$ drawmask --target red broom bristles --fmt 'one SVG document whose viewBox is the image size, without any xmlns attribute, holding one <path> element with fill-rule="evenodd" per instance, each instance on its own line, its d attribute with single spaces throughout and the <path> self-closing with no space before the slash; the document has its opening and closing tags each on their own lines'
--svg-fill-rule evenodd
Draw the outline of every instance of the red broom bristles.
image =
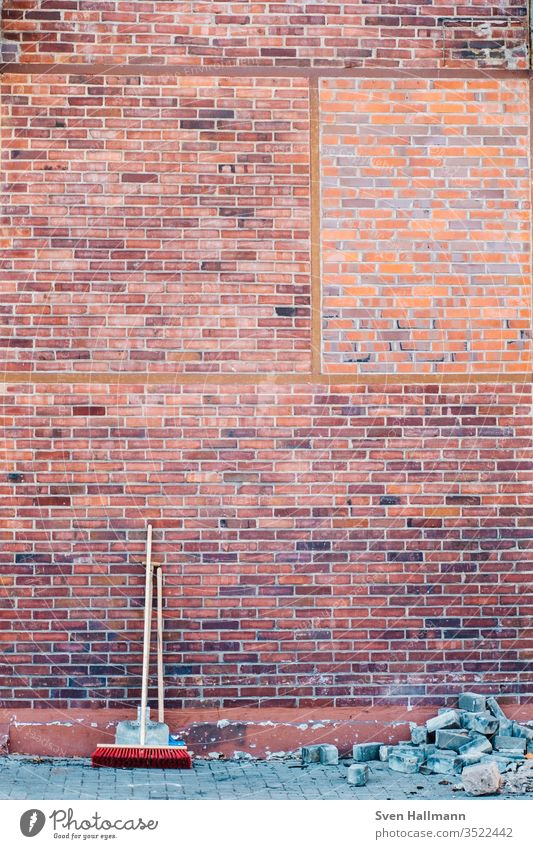
<svg viewBox="0 0 533 849">
<path fill-rule="evenodd" d="M 153 747 L 101 746 L 96 748 L 92 756 L 92 767 L 134 768 L 187 769 L 192 768 L 192 759 L 187 750 L 179 747 Z"/>
</svg>

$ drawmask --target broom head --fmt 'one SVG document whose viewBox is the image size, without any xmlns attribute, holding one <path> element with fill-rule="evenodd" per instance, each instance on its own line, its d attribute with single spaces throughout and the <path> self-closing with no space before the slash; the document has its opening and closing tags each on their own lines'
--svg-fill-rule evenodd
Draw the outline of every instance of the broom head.
<svg viewBox="0 0 533 849">
<path fill-rule="evenodd" d="M 192 759 L 186 748 L 174 746 L 134 746 L 110 744 L 102 744 L 97 747 L 92 756 L 92 767 L 130 768 L 188 769 L 192 769 Z"/>
</svg>

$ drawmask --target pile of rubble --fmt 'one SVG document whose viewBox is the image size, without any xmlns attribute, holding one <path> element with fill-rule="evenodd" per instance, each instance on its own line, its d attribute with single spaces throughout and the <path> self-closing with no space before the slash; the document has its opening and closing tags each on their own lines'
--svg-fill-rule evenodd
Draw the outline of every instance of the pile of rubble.
<svg viewBox="0 0 533 849">
<path fill-rule="evenodd" d="M 470 693 L 460 695 L 457 709 L 444 708 L 422 726 L 411 723 L 411 740 L 394 745 L 388 745 L 377 742 L 353 744 L 353 763 L 348 770 L 348 783 L 358 786 L 366 785 L 368 777 L 368 761 L 385 761 L 393 771 L 410 774 L 421 773 L 426 774 L 461 775 L 461 788 L 471 795 L 484 795 L 497 792 L 504 782 L 502 773 L 515 772 L 515 778 L 507 783 L 511 793 L 515 786 L 533 785 L 533 774 L 526 759 L 533 758 L 533 728 L 508 719 L 495 698 Z M 338 763 L 338 754 L 335 746 L 323 745 L 302 748 L 302 764 L 317 762 L 325 764 Z"/>
</svg>

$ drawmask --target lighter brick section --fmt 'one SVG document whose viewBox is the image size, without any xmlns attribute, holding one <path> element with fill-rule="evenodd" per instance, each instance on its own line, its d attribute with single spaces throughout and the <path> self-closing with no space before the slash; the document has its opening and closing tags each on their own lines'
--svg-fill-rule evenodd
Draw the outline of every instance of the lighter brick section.
<svg viewBox="0 0 533 849">
<path fill-rule="evenodd" d="M 530 219 L 528 86 L 526 80 L 332 80 L 321 81 L 321 169 L 323 292 L 322 306 L 323 362 L 326 371 L 338 373 L 505 372 L 528 371 L 530 360 Z"/>
</svg>

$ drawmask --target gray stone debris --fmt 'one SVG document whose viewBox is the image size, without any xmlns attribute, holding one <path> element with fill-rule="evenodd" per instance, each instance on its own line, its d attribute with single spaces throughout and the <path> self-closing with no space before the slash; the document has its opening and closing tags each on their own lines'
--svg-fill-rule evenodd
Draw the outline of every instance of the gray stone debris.
<svg viewBox="0 0 533 849">
<path fill-rule="evenodd" d="M 320 763 L 320 745 L 313 745 L 311 746 L 306 746 L 302 747 L 301 752 L 302 765 L 307 765 L 313 763 Z"/>
<path fill-rule="evenodd" d="M 460 727 L 459 716 L 455 710 L 449 710 L 426 721 L 426 728 L 428 732 L 435 732 L 439 729 L 446 728 L 456 728 Z"/>
<path fill-rule="evenodd" d="M 338 750 L 336 746 L 331 744 L 323 744 L 319 746 L 319 759 L 321 764 L 328 765 L 336 765 L 339 763 L 339 759 Z"/>
<path fill-rule="evenodd" d="M 467 732 L 453 729 L 439 729 L 436 733 L 436 747 L 442 749 L 451 749 L 458 752 L 460 747 L 461 746 L 468 742 L 469 738 Z"/>
<path fill-rule="evenodd" d="M 411 741 L 414 745 L 417 745 L 428 742 L 428 736 L 429 732 L 425 726 L 420 726 L 414 723 L 410 723 Z"/>
<path fill-rule="evenodd" d="M 388 760 L 390 753 L 394 750 L 394 746 L 390 745 L 381 745 L 379 748 L 379 760 L 383 762 L 389 761 Z"/>
<path fill-rule="evenodd" d="M 380 759 L 380 748 L 383 744 L 379 742 L 375 743 L 359 743 L 353 745 L 353 752 L 352 752 L 354 761 L 359 762 L 365 762 Z"/>
<path fill-rule="evenodd" d="M 461 717 L 461 723 L 462 727 L 480 734 L 490 735 L 497 732 L 499 725 L 499 720 L 487 711 L 471 713 L 465 711 Z"/>
<path fill-rule="evenodd" d="M 486 700 L 485 696 L 469 692 L 459 695 L 458 704 L 459 709 L 471 712 L 481 712 L 486 710 Z"/>
<path fill-rule="evenodd" d="M 525 753 L 527 742 L 525 738 L 521 737 L 500 736 L 496 735 L 493 740 L 494 749 L 501 751 L 509 751 L 521 753 Z"/>
<path fill-rule="evenodd" d="M 490 763 L 478 764 L 464 768 L 461 777 L 463 788 L 468 795 L 476 796 L 489 795 L 494 794 L 498 792 L 502 783 L 502 777 L 496 763 L 492 762 Z"/>
<path fill-rule="evenodd" d="M 348 783 L 357 786 L 362 786 L 366 785 L 368 778 L 368 768 L 366 764 L 362 763 L 356 763 L 358 764 L 353 764 L 348 768 L 347 775 L 347 779 Z"/>
</svg>

